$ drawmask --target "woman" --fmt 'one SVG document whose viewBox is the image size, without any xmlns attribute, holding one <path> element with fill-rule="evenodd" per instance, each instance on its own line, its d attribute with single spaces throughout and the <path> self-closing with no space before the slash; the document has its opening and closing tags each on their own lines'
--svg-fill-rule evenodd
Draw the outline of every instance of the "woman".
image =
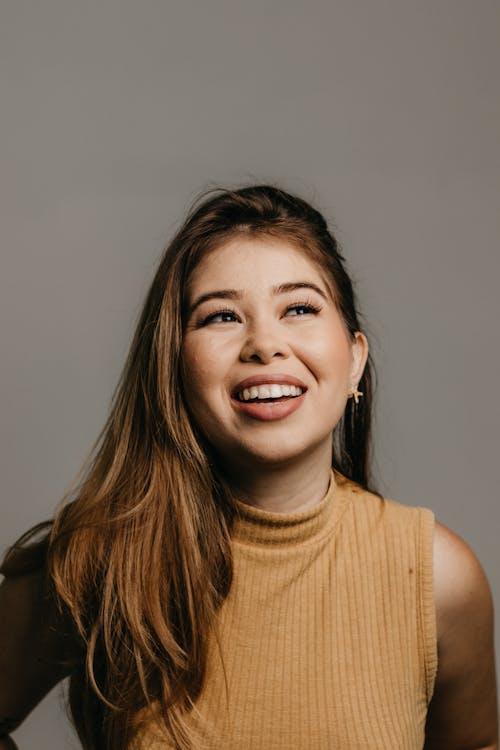
<svg viewBox="0 0 500 750">
<path fill-rule="evenodd" d="M 107 424 L 78 486 L 49 527 L 42 525 L 11 549 L 3 564 L 0 701 L 5 733 L 14 727 L 56 682 L 69 673 L 71 714 L 84 748 L 360 748 L 494 748 L 498 746 L 491 596 L 483 571 L 470 548 L 425 508 L 411 508 L 383 498 L 370 488 L 369 449 L 372 379 L 368 343 L 358 321 L 352 287 L 336 242 L 321 215 L 304 201 L 270 186 L 257 186 L 212 194 L 194 209 L 165 253 L 149 293 Z"/>
</svg>

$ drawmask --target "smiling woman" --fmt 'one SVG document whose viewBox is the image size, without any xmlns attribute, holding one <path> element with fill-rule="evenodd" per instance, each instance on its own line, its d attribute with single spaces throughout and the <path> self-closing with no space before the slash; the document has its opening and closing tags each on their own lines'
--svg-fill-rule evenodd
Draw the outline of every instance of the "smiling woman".
<svg viewBox="0 0 500 750">
<path fill-rule="evenodd" d="M 498 740 L 491 598 L 488 583 L 475 555 L 461 539 L 440 524 L 427 507 L 408 507 L 378 495 L 370 479 L 372 363 L 343 256 L 323 217 L 310 204 L 275 187 L 263 185 L 212 193 L 197 204 L 166 250 L 146 300 L 108 421 L 72 495 L 65 498 L 54 520 L 31 531 L 9 550 L 1 569 L 6 578 L 0 590 L 0 726 L 11 731 L 54 684 L 69 674 L 71 715 L 85 750 L 149 749 L 265 750 L 494 748 Z"/>
<path fill-rule="evenodd" d="M 316 263 L 293 242 L 264 237 L 250 238 L 242 236 L 229 241 L 206 255 L 192 274 L 188 292 L 190 313 L 186 322 L 182 350 L 183 380 L 187 405 L 194 421 L 229 471 L 231 484 L 245 494 L 247 481 L 241 488 L 237 477 L 255 474 L 253 470 L 256 460 L 264 466 L 295 461 L 298 479 L 305 472 L 304 457 L 309 468 L 331 465 L 332 434 L 344 411 L 350 386 L 359 383 L 369 353 L 366 338 L 359 330 L 350 335 L 341 317 L 336 300 Z M 229 304 L 221 312 L 219 299 L 222 293 Z M 293 509 L 294 496 L 287 496 L 286 505 Z M 293 388 L 285 394 L 280 386 Z"/>
</svg>

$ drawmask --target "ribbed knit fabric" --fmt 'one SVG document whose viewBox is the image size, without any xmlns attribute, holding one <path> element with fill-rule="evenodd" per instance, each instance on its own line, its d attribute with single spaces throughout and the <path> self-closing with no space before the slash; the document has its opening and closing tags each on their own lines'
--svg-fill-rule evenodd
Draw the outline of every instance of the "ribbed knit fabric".
<svg viewBox="0 0 500 750">
<path fill-rule="evenodd" d="M 219 653 L 215 633 L 210 640 L 206 682 L 190 718 L 200 738 L 197 747 L 213 750 L 419 750 L 423 747 L 426 712 L 433 689 L 437 665 L 437 654 L 432 561 L 434 516 L 431 510 L 405 506 L 365 491 L 335 472 L 322 502 L 302 513 L 286 514 L 264 511 L 239 502 L 240 515 L 233 529 L 234 577 L 232 588 L 221 609 L 218 625 Z M 132 746 L 138 750 L 162 750 L 173 746 L 158 738 L 154 722 L 147 724 Z"/>
</svg>

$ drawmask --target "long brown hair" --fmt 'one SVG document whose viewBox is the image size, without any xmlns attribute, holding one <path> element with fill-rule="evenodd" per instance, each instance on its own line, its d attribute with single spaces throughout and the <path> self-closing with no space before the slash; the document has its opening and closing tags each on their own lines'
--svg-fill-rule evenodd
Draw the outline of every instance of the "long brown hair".
<svg viewBox="0 0 500 750">
<path fill-rule="evenodd" d="M 25 543 L 39 527 L 9 550 L 1 572 L 13 575 L 40 564 L 44 554 L 54 595 L 67 621 L 74 625 L 77 646 L 70 656 L 70 709 L 80 739 L 85 750 L 107 750 L 125 747 L 133 735 L 134 718 L 142 707 L 156 703 L 166 732 L 178 749 L 189 750 L 194 744 L 184 713 L 194 704 L 204 681 L 208 633 L 214 629 L 217 612 L 229 591 L 232 579 L 231 529 L 235 511 L 230 490 L 190 419 L 183 395 L 180 363 L 187 283 L 195 267 L 206 253 L 234 235 L 269 235 L 289 240 L 309 254 L 327 273 L 340 312 L 351 337 L 360 327 L 354 293 L 339 246 L 322 215 L 306 202 L 275 187 L 257 185 L 234 190 L 214 190 L 199 200 L 165 251 L 145 301 L 124 369 L 114 395 L 110 415 L 72 491 L 68 492 L 45 540 L 34 546 Z M 369 359 L 358 387 L 364 395 L 357 406 L 351 398 L 334 433 L 333 468 L 366 488 L 370 488 L 369 457 L 372 393 L 372 367 Z"/>
</svg>

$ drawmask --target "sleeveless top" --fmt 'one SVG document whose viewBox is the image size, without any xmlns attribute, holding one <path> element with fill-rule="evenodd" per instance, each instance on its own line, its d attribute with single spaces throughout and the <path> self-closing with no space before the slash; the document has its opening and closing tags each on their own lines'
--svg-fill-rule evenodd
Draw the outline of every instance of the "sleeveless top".
<svg viewBox="0 0 500 750">
<path fill-rule="evenodd" d="M 202 691 L 188 717 L 198 739 L 197 750 L 422 750 L 427 707 L 432 695 L 437 667 L 436 621 L 433 588 L 433 546 L 434 514 L 427 508 L 406 506 L 366 491 L 333 471 L 328 492 L 318 504 L 302 512 L 290 514 L 265 511 L 237 501 L 239 514 L 233 528 L 234 580 L 220 611 L 216 631 L 209 641 L 207 672 Z M 166 750 L 173 747 L 143 711 L 131 750 Z"/>
</svg>

